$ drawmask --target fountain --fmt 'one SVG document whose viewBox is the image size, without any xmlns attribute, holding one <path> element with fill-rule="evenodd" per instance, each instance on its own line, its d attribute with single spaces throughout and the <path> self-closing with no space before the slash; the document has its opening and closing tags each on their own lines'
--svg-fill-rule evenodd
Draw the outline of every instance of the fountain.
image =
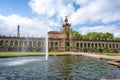
<svg viewBox="0 0 120 80">
<path fill-rule="evenodd" d="M 42 56 L 34 56 L 30 57 L 31 56 L 27 57 L 22 57 L 6 58 L 0 59 L 0 80 L 100 80 L 105 79 L 116 80 L 114 79 L 119 80 L 120 78 L 120 69 L 114 66 L 107 64 L 107 61 L 105 60 L 96 59 L 82 56 L 50 56 L 48 61 L 46 62 Z M 47 57 L 46 58 L 47 60 Z"/>
<path fill-rule="evenodd" d="M 43 49 L 39 52 L 44 52 L 45 54 L 45 59 L 47 62 L 48 58 L 48 36 L 47 31 L 49 30 L 46 30 L 45 33 L 39 33 L 42 34 L 38 36 L 43 36 L 39 38 L 39 40 L 42 39 L 44 40 L 40 43 L 42 44 L 41 49 Z M 23 37 L 24 41 L 20 41 L 21 50 L 19 51 L 24 52 L 32 51 L 27 48 L 31 48 L 32 46 L 33 44 L 34 46 L 34 41 L 32 44 L 31 40 L 32 38 L 37 39 L 37 38 L 32 37 L 31 39 L 28 35 L 28 37 Z M 17 29 L 17 37 L 20 38 L 20 27 L 18 24 Z M 31 50 L 34 52 L 34 51 L 37 52 L 35 50 Z"/>
<path fill-rule="evenodd" d="M 41 56 L 34 56 L 18 57 L 0 58 L 0 80 L 95 80 L 112 79 L 120 79 L 120 69 L 117 67 L 107 64 L 107 61 L 105 60 L 96 59 L 82 56 L 50 56 L 48 61 L 48 35 L 46 34 L 44 34 L 43 38 L 42 38 L 38 41 L 41 41 L 40 46 L 42 50 L 43 51 L 40 51 L 45 53 L 45 57 Z M 26 37 L 26 41 L 27 47 L 30 41 L 29 36 L 27 39 Z M 25 47 L 25 45 L 21 46 L 24 47 Z M 30 44 L 31 46 L 31 43 Z"/>
<path fill-rule="evenodd" d="M 48 35 L 46 35 L 46 50 L 45 48 L 46 52 L 45 50 L 46 55 L 45 53 L 46 59 L 47 62 L 48 58 Z"/>
</svg>

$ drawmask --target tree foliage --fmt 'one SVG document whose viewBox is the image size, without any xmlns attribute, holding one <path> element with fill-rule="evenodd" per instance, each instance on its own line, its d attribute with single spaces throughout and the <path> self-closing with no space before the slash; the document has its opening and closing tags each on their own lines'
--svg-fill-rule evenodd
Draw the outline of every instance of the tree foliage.
<svg viewBox="0 0 120 80">
<path fill-rule="evenodd" d="M 82 35 L 78 32 L 74 30 L 73 33 L 73 39 L 82 39 Z"/>
<path fill-rule="evenodd" d="M 101 33 L 97 32 L 88 32 L 87 34 L 83 34 L 83 35 L 76 31 L 73 31 L 73 39 L 77 39 L 88 40 L 120 40 L 120 38 L 114 38 L 114 35 L 110 33 L 106 32 L 106 33 L 99 32 Z"/>
<path fill-rule="evenodd" d="M 86 40 L 112 40 L 114 38 L 113 35 L 113 34 L 107 32 L 105 33 L 100 32 L 102 33 L 93 32 L 89 32 L 89 33 L 83 35 L 83 39 Z"/>
</svg>

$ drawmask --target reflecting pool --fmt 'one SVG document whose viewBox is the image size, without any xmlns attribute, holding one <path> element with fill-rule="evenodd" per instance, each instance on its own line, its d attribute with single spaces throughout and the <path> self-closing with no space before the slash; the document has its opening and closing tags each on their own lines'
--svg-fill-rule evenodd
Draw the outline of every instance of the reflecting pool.
<svg viewBox="0 0 120 80">
<path fill-rule="evenodd" d="M 33 56 L 35 57 L 23 57 L 5 58 L 0 58 L 0 80 L 93 80 L 110 79 L 120 79 L 120 69 L 114 66 L 107 64 L 107 61 L 105 60 L 101 60 L 87 57 L 79 56 L 50 56 L 48 61 L 45 61 L 45 58 L 42 56 L 37 57 Z"/>
</svg>

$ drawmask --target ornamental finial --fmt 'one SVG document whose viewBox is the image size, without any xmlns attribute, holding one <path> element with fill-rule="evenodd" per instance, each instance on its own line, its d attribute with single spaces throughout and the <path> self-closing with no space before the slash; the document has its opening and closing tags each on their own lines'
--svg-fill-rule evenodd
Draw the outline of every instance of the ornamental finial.
<svg viewBox="0 0 120 80">
<path fill-rule="evenodd" d="M 68 17 L 66 15 L 65 18 L 64 22 L 68 22 Z"/>
</svg>

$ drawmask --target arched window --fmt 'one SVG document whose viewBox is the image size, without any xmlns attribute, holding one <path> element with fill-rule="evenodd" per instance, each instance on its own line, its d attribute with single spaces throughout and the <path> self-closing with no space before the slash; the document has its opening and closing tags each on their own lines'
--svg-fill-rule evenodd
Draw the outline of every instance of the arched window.
<svg viewBox="0 0 120 80">
<path fill-rule="evenodd" d="M 88 47 L 90 47 L 90 43 L 88 43 Z"/>
<path fill-rule="evenodd" d="M 95 43 L 95 47 L 97 47 L 97 43 Z"/>
<path fill-rule="evenodd" d="M 58 47 L 58 42 L 55 42 L 55 47 Z"/>
<path fill-rule="evenodd" d="M 81 42 L 80 45 L 81 49 L 83 46 L 83 44 Z"/>
<path fill-rule="evenodd" d="M 106 44 L 107 49 L 108 48 L 108 44 Z"/>
<path fill-rule="evenodd" d="M 38 42 L 38 47 L 41 47 L 41 42 Z"/>
<path fill-rule="evenodd" d="M 104 43 L 102 43 L 102 47 L 104 47 Z"/>
<path fill-rule="evenodd" d="M 15 46 L 18 46 L 18 41 L 15 41 Z"/>
<path fill-rule="evenodd" d="M 27 41 L 24 41 L 24 46 L 27 46 Z"/>
<path fill-rule="evenodd" d="M 111 48 L 111 44 L 109 44 L 109 48 Z"/>
<path fill-rule="evenodd" d="M 10 46 L 13 46 L 13 41 L 10 41 Z"/>
<path fill-rule="evenodd" d="M 51 42 L 51 47 L 53 47 L 53 42 Z"/>
<path fill-rule="evenodd" d="M 91 46 L 94 47 L 94 46 L 93 42 Z"/>
<path fill-rule="evenodd" d="M 113 44 L 113 48 L 115 48 L 115 44 Z"/>
<path fill-rule="evenodd" d="M 84 43 L 84 47 L 86 47 L 86 43 Z"/>
<path fill-rule="evenodd" d="M 79 48 L 79 43 L 76 43 L 77 48 Z"/>
<path fill-rule="evenodd" d="M 3 40 L 0 41 L 0 46 L 3 46 Z"/>
<path fill-rule="evenodd" d="M 33 46 L 36 46 L 36 41 L 34 41 L 33 44 Z"/>
<path fill-rule="evenodd" d="M 116 44 L 116 48 L 119 48 L 118 45 L 119 44 Z"/>
<path fill-rule="evenodd" d="M 99 42 L 99 47 L 101 47 L 101 44 Z"/>
<path fill-rule="evenodd" d="M 43 40 L 41 43 L 42 45 L 40 46 L 44 47 L 45 46 L 45 42 Z"/>
<path fill-rule="evenodd" d="M 32 41 L 29 41 L 29 47 L 32 47 Z"/>
<path fill-rule="evenodd" d="M 22 40 L 21 42 L 20 40 L 19 45 L 22 46 L 23 44 Z"/>
</svg>

